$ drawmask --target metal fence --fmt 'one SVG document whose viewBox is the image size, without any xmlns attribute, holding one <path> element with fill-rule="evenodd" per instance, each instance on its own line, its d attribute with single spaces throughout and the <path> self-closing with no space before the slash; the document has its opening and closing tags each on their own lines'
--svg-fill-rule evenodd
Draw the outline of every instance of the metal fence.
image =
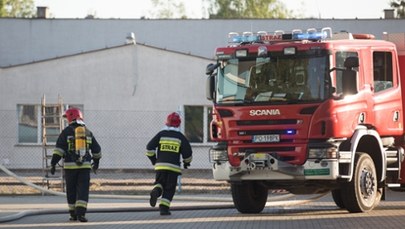
<svg viewBox="0 0 405 229">
<path fill-rule="evenodd" d="M 126 194 L 144 194 L 148 192 L 154 180 L 154 171 L 149 159 L 145 156 L 146 144 L 155 134 L 163 128 L 168 111 L 102 111 L 84 110 L 85 123 L 91 129 L 102 148 L 102 158 L 100 162 L 100 168 L 97 174 L 92 174 L 91 193 Z M 21 142 L 21 135 L 28 135 L 22 132 L 28 128 L 20 128 L 21 117 L 16 110 L 0 110 L 0 159 L 0 163 L 18 177 L 38 185 L 48 187 L 44 181 L 43 160 L 43 147 L 38 136 L 38 142 L 31 143 Z M 213 180 L 208 155 L 208 150 L 213 143 L 205 142 L 192 143 L 193 155 L 193 160 L 189 169 L 183 171 L 178 183 L 178 191 L 185 193 L 228 192 L 228 183 Z M 38 194 L 40 191 L 23 184 L 19 180 L 0 170 L 0 195 L 19 194 Z M 183 133 L 187 125 L 195 125 L 193 120 L 182 115 L 182 126 Z M 56 190 L 61 189 L 58 185 L 59 179 L 51 181 L 49 187 Z M 35 132 L 40 135 L 40 126 L 32 125 L 31 134 Z M 204 121 L 201 128 L 206 128 Z M 56 177 L 60 176 L 60 172 L 57 172 Z M 206 133 L 206 130 L 199 133 Z"/>
</svg>

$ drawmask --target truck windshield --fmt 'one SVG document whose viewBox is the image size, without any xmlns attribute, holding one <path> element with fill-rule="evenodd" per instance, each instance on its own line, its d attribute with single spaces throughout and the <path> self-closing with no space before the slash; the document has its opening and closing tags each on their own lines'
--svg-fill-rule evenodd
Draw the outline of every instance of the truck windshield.
<svg viewBox="0 0 405 229">
<path fill-rule="evenodd" d="M 255 58 L 233 59 L 221 60 L 217 76 L 216 103 L 245 103 L 250 105 L 253 103 L 299 103 L 318 102 L 325 99 L 329 94 L 329 86 L 328 55 L 316 56 L 307 55 L 293 56 L 281 56 L 261 58 Z"/>
</svg>

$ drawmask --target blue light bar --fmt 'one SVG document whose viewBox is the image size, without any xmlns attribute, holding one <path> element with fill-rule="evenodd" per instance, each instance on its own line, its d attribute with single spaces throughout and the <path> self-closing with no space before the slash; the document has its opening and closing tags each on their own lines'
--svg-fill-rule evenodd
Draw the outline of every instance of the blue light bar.
<svg viewBox="0 0 405 229">
<path fill-rule="evenodd" d="M 329 27 L 323 27 L 320 31 L 314 28 L 309 28 L 306 32 L 302 32 L 302 30 L 298 29 L 293 30 L 291 33 L 284 33 L 284 31 L 277 31 L 272 34 L 268 33 L 264 31 L 260 31 L 256 33 L 248 32 L 243 32 L 242 34 L 235 32 L 230 32 L 228 35 L 228 42 L 231 43 L 270 43 L 276 41 L 289 41 L 306 40 L 310 40 L 315 41 L 327 39 L 332 37 L 332 29 Z"/>
<path fill-rule="evenodd" d="M 236 35 L 238 36 L 233 36 L 231 40 L 232 43 L 236 43 L 249 42 L 256 42 L 260 41 L 260 36 L 254 35 L 246 36 L 240 35 Z"/>
<path fill-rule="evenodd" d="M 296 33 L 292 34 L 292 39 L 295 40 L 319 40 L 326 39 L 327 37 L 327 33 L 323 31 L 322 32 L 304 33 Z"/>
</svg>

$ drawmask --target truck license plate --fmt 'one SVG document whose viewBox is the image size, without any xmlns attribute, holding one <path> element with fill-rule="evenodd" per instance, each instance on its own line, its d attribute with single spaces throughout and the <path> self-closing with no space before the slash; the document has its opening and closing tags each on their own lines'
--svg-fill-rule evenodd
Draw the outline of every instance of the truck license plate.
<svg viewBox="0 0 405 229">
<path fill-rule="evenodd" d="M 252 155 L 252 160 L 266 160 L 267 158 L 267 154 L 265 153 L 255 153 L 253 154 Z"/>
<path fill-rule="evenodd" d="M 280 140 L 280 138 L 278 134 L 271 134 L 267 135 L 254 135 L 253 137 L 253 141 L 254 143 L 271 142 L 279 142 Z"/>
</svg>

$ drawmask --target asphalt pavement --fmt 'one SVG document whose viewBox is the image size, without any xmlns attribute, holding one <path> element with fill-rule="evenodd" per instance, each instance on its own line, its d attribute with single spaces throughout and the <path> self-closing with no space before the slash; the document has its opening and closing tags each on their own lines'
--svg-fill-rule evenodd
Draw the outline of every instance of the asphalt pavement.
<svg viewBox="0 0 405 229">
<path fill-rule="evenodd" d="M 70 222 L 65 198 L 57 196 L 0 196 L 0 228 L 56 228 L 60 229 L 69 228 L 113 229 L 122 228 L 160 228 L 169 229 L 174 228 L 178 229 L 185 228 L 233 228 L 298 228 L 302 229 L 325 228 L 403 228 L 405 224 L 405 192 L 387 192 L 386 201 L 381 201 L 380 205 L 370 212 L 352 214 L 343 209 L 339 209 L 334 203 L 330 195 L 302 195 L 298 196 L 282 194 L 278 195 L 270 195 L 265 209 L 260 214 L 241 214 L 234 208 L 229 195 L 176 195 L 172 203 L 172 216 L 160 216 L 157 206 L 153 208 L 149 206 L 148 196 L 137 196 L 133 198 L 91 198 L 88 207 L 88 212 L 86 216 L 90 221 L 86 223 L 76 222 Z"/>
</svg>

